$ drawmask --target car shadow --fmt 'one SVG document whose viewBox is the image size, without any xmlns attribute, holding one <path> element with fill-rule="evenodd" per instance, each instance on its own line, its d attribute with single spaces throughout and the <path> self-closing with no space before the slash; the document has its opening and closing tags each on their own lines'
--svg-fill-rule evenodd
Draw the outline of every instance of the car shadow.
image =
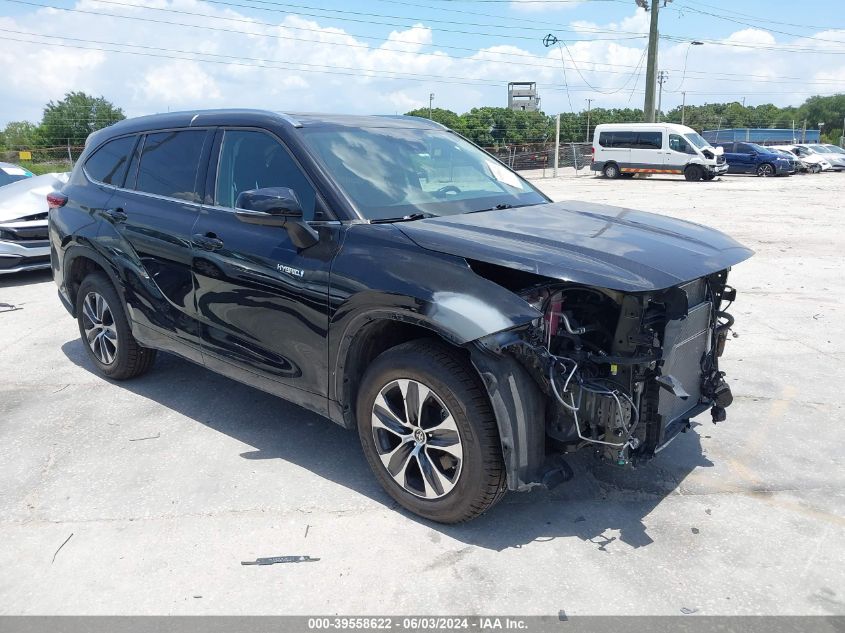
<svg viewBox="0 0 845 633">
<path fill-rule="evenodd" d="M 160 404 L 254 448 L 241 454 L 244 459 L 255 460 L 282 459 L 351 489 L 445 535 L 474 546 L 495 550 L 518 548 L 532 542 L 572 536 L 592 543 L 603 552 L 616 540 L 633 547 L 644 547 L 653 542 L 642 520 L 697 467 L 713 466 L 702 454 L 698 433 L 690 433 L 675 440 L 648 465 L 635 469 L 619 469 L 601 462 L 586 450 L 567 458 L 576 476 L 553 490 L 537 490 L 526 493 L 511 493 L 487 514 L 464 525 L 441 525 L 416 516 L 402 509 L 382 490 L 370 472 L 356 435 L 313 413 L 271 395 L 229 379 L 170 354 L 159 354 L 153 371 L 135 380 L 113 384 Z M 71 363 L 98 375 L 78 339 L 63 343 L 62 350 Z M 226 393 L 226 407 L 212 406 L 220 393 Z"/>
</svg>

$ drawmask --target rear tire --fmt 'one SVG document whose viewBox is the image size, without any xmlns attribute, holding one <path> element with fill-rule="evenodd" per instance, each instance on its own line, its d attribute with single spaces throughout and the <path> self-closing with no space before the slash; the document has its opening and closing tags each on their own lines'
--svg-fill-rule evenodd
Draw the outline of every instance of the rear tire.
<svg viewBox="0 0 845 633">
<path fill-rule="evenodd" d="M 132 335 L 123 303 L 111 282 L 103 273 L 92 273 L 85 278 L 80 286 L 76 299 L 77 320 L 84 349 L 100 373 L 109 378 L 116 380 L 123 380 L 133 378 L 147 372 L 155 362 L 156 350 L 141 346 Z"/>
<path fill-rule="evenodd" d="M 415 514 L 442 523 L 456 523 L 473 519 L 486 511 L 501 499 L 506 491 L 506 477 L 497 425 L 485 391 L 476 373 L 458 353 L 436 339 L 419 339 L 389 349 L 376 358 L 364 374 L 357 401 L 357 426 L 364 453 L 371 468 L 385 491 L 398 503 Z"/>
<path fill-rule="evenodd" d="M 689 165 L 684 172 L 685 179 L 688 181 L 698 181 L 704 179 L 704 173 L 702 169 L 697 165 Z"/>
<path fill-rule="evenodd" d="M 611 179 L 615 179 L 620 177 L 621 173 L 620 169 L 616 163 L 607 163 L 603 168 L 602 172 L 605 177 Z"/>
</svg>

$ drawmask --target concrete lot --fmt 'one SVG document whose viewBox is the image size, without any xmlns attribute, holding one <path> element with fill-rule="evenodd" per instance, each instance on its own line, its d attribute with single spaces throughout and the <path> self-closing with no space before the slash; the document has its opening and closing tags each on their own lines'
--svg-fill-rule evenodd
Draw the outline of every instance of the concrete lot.
<svg viewBox="0 0 845 633">
<path fill-rule="evenodd" d="M 369 472 L 354 435 L 296 407 L 170 356 L 161 355 L 153 372 L 135 381 L 115 385 L 97 376 L 84 355 L 75 324 L 60 305 L 48 274 L 30 274 L 0 280 L 0 613 L 9 614 L 422 614 L 673 614 L 692 609 L 701 614 L 845 614 L 845 456 L 841 391 L 845 385 L 845 173 L 772 179 L 729 177 L 709 183 L 688 183 L 673 177 L 611 182 L 585 175 L 536 182 L 556 199 L 581 199 L 629 206 L 705 223 L 730 233 L 758 253 L 731 275 L 740 295 L 733 309 L 740 337 L 729 341 L 723 365 L 737 397 L 726 422 L 714 428 L 705 414 L 693 432 L 679 438 L 648 467 L 634 472 L 609 471 L 586 458 L 574 460 L 577 479 L 550 492 L 509 495 L 493 512 L 465 526 L 446 527 L 418 520 L 394 508 Z M 243 559 L 303 553 L 322 559 L 312 564 L 241 567 Z"/>
</svg>

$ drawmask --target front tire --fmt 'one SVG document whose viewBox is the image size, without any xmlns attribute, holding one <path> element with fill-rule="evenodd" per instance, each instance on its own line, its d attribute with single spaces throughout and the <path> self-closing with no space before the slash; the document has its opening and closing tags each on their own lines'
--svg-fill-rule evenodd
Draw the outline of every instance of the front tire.
<svg viewBox="0 0 845 633">
<path fill-rule="evenodd" d="M 117 380 L 124 380 L 138 376 L 149 370 L 155 359 L 156 351 L 142 346 L 136 341 L 131 332 L 123 303 L 111 282 L 103 273 L 92 273 L 85 278 L 80 286 L 76 300 L 77 319 L 82 342 L 88 356 L 102 375 Z"/>
<path fill-rule="evenodd" d="M 774 166 L 768 163 L 763 163 L 757 167 L 756 173 L 758 177 L 770 177 L 775 175 L 775 170 Z"/>
<path fill-rule="evenodd" d="M 697 165 L 690 165 L 685 169 L 684 174 L 686 181 L 698 181 L 703 179 L 704 173 L 702 169 Z"/>
<path fill-rule="evenodd" d="M 499 501 L 506 491 L 506 478 L 496 422 L 485 392 L 475 372 L 457 352 L 435 339 L 421 339 L 399 345 L 384 352 L 368 368 L 362 380 L 357 403 L 357 422 L 359 435 L 367 461 L 385 491 L 398 503 L 415 514 L 442 523 L 456 523 L 473 519 L 486 511 Z"/>
</svg>

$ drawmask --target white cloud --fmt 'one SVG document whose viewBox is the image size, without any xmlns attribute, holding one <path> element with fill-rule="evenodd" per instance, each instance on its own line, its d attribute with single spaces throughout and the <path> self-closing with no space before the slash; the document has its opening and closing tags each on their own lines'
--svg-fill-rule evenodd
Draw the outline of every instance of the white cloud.
<svg viewBox="0 0 845 633">
<path fill-rule="evenodd" d="M 193 104 L 206 103 L 210 105 L 221 98 L 221 92 L 217 82 L 214 78 L 202 69 L 198 63 L 187 61 L 177 61 L 156 66 L 148 70 L 141 81 L 136 87 L 135 95 L 138 100 L 152 104 L 166 103 L 181 108 Z"/>
</svg>

